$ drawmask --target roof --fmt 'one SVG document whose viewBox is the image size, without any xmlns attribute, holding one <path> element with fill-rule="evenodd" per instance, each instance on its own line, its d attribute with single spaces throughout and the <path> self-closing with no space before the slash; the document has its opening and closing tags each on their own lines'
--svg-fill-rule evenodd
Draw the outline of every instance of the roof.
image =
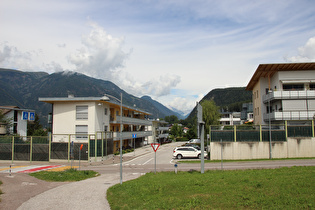
<svg viewBox="0 0 315 210">
<path fill-rule="evenodd" d="M 315 70 L 315 62 L 311 62 L 307 63 L 288 63 L 268 64 L 261 64 L 259 65 L 251 79 L 246 88 L 246 90 L 253 90 L 253 88 L 257 82 L 258 82 L 261 77 L 272 77 L 276 72 L 283 71 L 300 71 L 311 70 Z"/>
<path fill-rule="evenodd" d="M 55 97 L 43 98 L 39 98 L 39 101 L 48 103 L 52 104 L 56 102 L 95 102 L 104 103 L 104 102 L 116 105 L 116 106 L 120 106 L 120 101 L 118 102 L 115 101 L 106 96 L 102 96 L 104 97 Z M 123 107 L 137 112 L 142 113 L 146 115 L 150 115 L 152 114 L 143 110 L 137 109 L 137 108 L 125 105 L 122 105 Z M 117 100 L 119 99 L 114 98 Z"/>
<path fill-rule="evenodd" d="M 21 111 L 34 112 L 34 110 L 26 109 L 22 109 L 17 106 L 0 106 L 1 111 L 2 109 L 2 114 L 6 114 L 13 110 Z"/>
</svg>

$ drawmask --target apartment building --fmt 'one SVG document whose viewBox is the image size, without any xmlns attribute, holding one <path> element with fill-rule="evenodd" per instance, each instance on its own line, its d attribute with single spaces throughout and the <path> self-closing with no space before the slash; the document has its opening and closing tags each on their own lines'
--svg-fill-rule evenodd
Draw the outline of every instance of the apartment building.
<svg viewBox="0 0 315 210">
<path fill-rule="evenodd" d="M 297 120 L 301 121 L 306 120 L 313 120 L 315 113 L 315 63 L 291 63 L 269 64 L 260 64 L 245 89 L 252 91 L 254 120 L 255 124 L 267 124 L 270 120 L 272 124 L 283 124 L 285 120 Z"/>
<path fill-rule="evenodd" d="M 114 146 L 113 151 L 117 151 L 120 146 L 120 140 L 121 122 L 122 124 L 122 147 L 126 148 L 130 147 L 134 148 L 134 141 L 137 146 L 142 146 L 148 137 L 152 135 L 152 131 L 148 131 L 148 126 L 152 125 L 152 122 L 147 119 L 147 116 L 152 114 L 145 111 L 132 107 L 121 104 L 120 101 L 106 96 L 100 97 L 79 97 L 69 96 L 67 97 L 39 98 L 39 101 L 52 104 L 52 124 L 53 142 L 69 142 L 69 134 L 72 142 L 87 142 L 90 137 L 99 139 L 102 134 L 106 133 L 105 138 L 112 140 Z"/>
</svg>

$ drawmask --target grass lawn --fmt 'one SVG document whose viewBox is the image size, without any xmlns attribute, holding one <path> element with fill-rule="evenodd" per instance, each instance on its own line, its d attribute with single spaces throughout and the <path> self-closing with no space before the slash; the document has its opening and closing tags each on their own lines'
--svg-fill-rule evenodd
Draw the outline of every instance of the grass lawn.
<svg viewBox="0 0 315 210">
<path fill-rule="evenodd" d="M 30 173 L 30 175 L 39 179 L 47 181 L 65 182 L 68 181 L 78 181 L 94 177 L 99 175 L 98 172 L 88 170 L 84 170 L 68 169 L 69 170 L 61 171 L 43 171 L 32 173 Z"/>
<path fill-rule="evenodd" d="M 315 167 L 292 167 L 290 168 L 250 170 L 233 170 L 228 171 L 214 170 L 206 171 L 203 175 L 198 172 L 178 172 L 178 174 L 171 172 L 149 173 L 135 180 L 128 181 L 111 187 L 107 192 L 107 198 L 112 209 L 315 209 Z"/>
</svg>

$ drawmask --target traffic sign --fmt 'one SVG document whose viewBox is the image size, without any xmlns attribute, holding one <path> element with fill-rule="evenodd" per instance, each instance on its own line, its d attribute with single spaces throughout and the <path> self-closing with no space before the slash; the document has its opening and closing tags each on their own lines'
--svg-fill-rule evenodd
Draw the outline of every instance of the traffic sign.
<svg viewBox="0 0 315 210">
<path fill-rule="evenodd" d="M 152 149 L 153 147 L 153 149 L 155 153 L 160 145 L 159 143 L 151 143 Z"/>
<path fill-rule="evenodd" d="M 35 112 L 29 112 L 29 120 L 31 121 L 35 121 Z"/>
<path fill-rule="evenodd" d="M 22 114 L 22 120 L 28 120 L 28 114 L 30 113 L 23 111 Z"/>
<path fill-rule="evenodd" d="M 137 134 L 132 134 L 132 138 L 136 138 L 137 136 Z"/>
</svg>

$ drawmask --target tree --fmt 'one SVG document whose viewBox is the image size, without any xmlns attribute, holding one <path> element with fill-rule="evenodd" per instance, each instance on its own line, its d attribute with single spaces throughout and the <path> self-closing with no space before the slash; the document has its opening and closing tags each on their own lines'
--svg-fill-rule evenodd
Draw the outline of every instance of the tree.
<svg viewBox="0 0 315 210">
<path fill-rule="evenodd" d="M 8 133 L 10 128 L 11 128 L 13 124 L 12 125 L 13 118 L 9 118 L 7 117 L 3 114 L 3 110 L 0 110 L 0 123 L 5 125 L 6 127 L 7 133 Z"/>
<path fill-rule="evenodd" d="M 189 139 L 193 139 L 197 138 L 197 129 L 196 125 L 194 126 L 188 130 L 187 134 L 186 132 L 186 137 Z"/>
<path fill-rule="evenodd" d="M 27 135 L 30 136 L 45 136 L 47 135 L 47 131 L 43 129 L 38 116 L 39 115 L 35 114 L 35 119 L 33 123 L 29 123 L 28 126 Z"/>
<path fill-rule="evenodd" d="M 220 115 L 219 108 L 215 103 L 213 100 L 204 100 L 201 104 L 203 112 L 203 119 L 205 123 L 205 135 L 209 133 L 209 126 L 212 125 L 218 125 L 219 123 Z"/>
<path fill-rule="evenodd" d="M 165 121 L 169 123 L 170 124 L 174 124 L 179 122 L 179 120 L 177 116 L 173 115 L 169 116 L 167 116 L 165 117 Z"/>
<path fill-rule="evenodd" d="M 182 136 L 183 132 L 182 126 L 178 124 L 174 124 L 171 129 L 170 132 L 170 134 L 174 136 L 175 138 L 180 137 Z"/>
</svg>

